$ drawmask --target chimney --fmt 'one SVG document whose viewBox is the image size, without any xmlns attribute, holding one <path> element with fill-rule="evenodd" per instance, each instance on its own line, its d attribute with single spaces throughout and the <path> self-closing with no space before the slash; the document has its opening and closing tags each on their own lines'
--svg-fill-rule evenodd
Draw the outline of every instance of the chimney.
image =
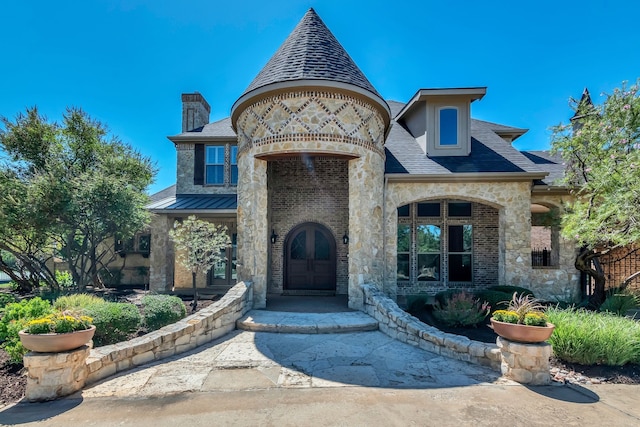
<svg viewBox="0 0 640 427">
<path fill-rule="evenodd" d="M 182 132 L 186 132 L 203 126 L 209 123 L 210 106 L 204 98 L 199 92 L 182 94 Z"/>
</svg>

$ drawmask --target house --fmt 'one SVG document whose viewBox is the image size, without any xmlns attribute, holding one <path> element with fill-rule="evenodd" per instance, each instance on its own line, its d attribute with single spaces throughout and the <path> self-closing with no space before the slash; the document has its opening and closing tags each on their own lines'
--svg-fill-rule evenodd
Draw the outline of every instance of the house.
<svg viewBox="0 0 640 427">
<path fill-rule="evenodd" d="M 182 94 L 182 133 L 169 137 L 177 151 L 177 184 L 155 195 L 149 209 L 155 214 L 151 228 L 150 287 L 159 291 L 191 287 L 191 274 L 177 264 L 168 232 L 176 220 L 191 215 L 228 225 L 232 243 L 225 249 L 227 260 L 198 281 L 198 287 L 221 291 L 242 280 L 254 283 L 254 308 L 265 307 L 269 294 L 348 295 L 350 308 L 362 307 L 361 284 L 372 283 L 393 299 L 401 300 L 407 295 L 454 289 L 477 289 L 499 284 L 527 286 L 543 298 L 570 299 L 578 295 L 579 275 L 573 266 L 576 245 L 561 238 L 557 229 L 544 226 L 544 213 L 560 207 L 561 198 L 569 195 L 565 188 L 553 184 L 562 174 L 562 164 L 545 152 L 520 152 L 511 144 L 527 130 L 471 118 L 473 104 L 487 95 L 486 87 L 423 88 L 405 103 L 385 100 L 367 79 L 313 9 L 309 10 L 271 59 L 232 105 L 230 117 L 209 123 L 210 106 L 201 93 Z M 532 241 L 543 247 L 544 261 L 532 263 Z"/>
</svg>

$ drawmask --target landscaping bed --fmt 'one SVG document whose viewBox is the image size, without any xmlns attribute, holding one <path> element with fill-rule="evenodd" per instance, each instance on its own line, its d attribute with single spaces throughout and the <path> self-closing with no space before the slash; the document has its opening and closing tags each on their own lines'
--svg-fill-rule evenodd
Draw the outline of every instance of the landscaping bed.
<svg viewBox="0 0 640 427">
<path fill-rule="evenodd" d="M 26 372 L 21 364 L 11 364 L 9 356 L 3 349 L 0 349 L 0 408 L 6 405 L 20 400 L 24 395 L 26 387 Z M 135 304 L 139 307 L 140 302 L 142 298 L 147 292 L 136 290 L 132 290 L 123 293 L 119 292 L 117 296 L 113 294 L 110 300 L 115 300 L 119 302 L 126 302 Z M 198 311 L 210 305 L 220 297 L 213 298 L 215 299 L 199 300 L 195 311 Z M 191 300 L 184 299 L 183 302 L 189 315 L 192 311 Z M 144 335 L 144 330 L 140 330 L 130 335 L 130 339 L 139 336 Z"/>
<path fill-rule="evenodd" d="M 620 366 L 590 365 L 586 366 L 575 363 L 568 363 L 552 357 L 551 362 L 551 371 L 553 380 L 557 382 L 568 382 L 586 384 L 640 384 L 640 365 L 632 364 Z M 489 322 L 488 317 L 485 322 L 475 327 L 449 327 L 438 322 L 432 314 L 432 306 L 427 305 L 420 309 L 410 313 L 424 323 L 438 328 L 444 332 L 464 336 L 472 340 L 488 343 L 495 343 L 497 336 L 493 330 L 488 327 Z"/>
</svg>

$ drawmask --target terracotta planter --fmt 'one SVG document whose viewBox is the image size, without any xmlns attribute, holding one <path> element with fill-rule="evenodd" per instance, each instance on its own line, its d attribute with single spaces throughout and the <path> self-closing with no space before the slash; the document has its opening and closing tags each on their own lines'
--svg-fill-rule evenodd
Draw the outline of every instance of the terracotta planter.
<svg viewBox="0 0 640 427">
<path fill-rule="evenodd" d="M 91 341 L 95 332 L 96 328 L 93 324 L 89 329 L 85 330 L 59 334 L 30 334 L 23 331 L 19 331 L 19 336 L 23 346 L 31 351 L 47 353 L 69 351 L 80 347 Z"/>
<path fill-rule="evenodd" d="M 549 323 L 544 327 L 508 323 L 497 321 L 492 318 L 490 320 L 492 329 L 500 336 L 508 340 L 524 343 L 538 343 L 546 341 L 552 335 L 555 325 Z"/>
</svg>

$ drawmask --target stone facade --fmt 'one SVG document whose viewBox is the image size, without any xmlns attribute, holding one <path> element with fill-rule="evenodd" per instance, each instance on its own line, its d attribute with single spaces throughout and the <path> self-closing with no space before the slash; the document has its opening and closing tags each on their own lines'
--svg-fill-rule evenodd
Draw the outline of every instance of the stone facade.
<svg viewBox="0 0 640 427">
<path fill-rule="evenodd" d="M 497 345 L 500 350 L 501 358 L 501 372 L 504 377 L 515 381 L 519 383 L 531 385 L 547 385 L 551 383 L 550 368 L 550 358 L 552 354 L 552 346 L 546 342 L 535 344 L 526 344 L 510 341 L 501 337 L 497 337 Z"/>
<path fill-rule="evenodd" d="M 301 191 L 299 195 L 284 195 L 278 191 L 279 175 L 285 172 L 277 166 L 268 166 L 280 157 L 298 154 L 310 157 L 338 158 L 327 162 L 346 165 L 338 172 L 348 179 L 340 185 L 348 187 L 348 199 L 338 186 L 330 194 L 326 183 L 314 187 L 317 195 L 322 188 L 328 189 L 323 197 L 336 199 L 331 204 L 339 209 L 333 214 L 339 219 L 326 219 L 320 211 L 310 215 L 302 206 L 296 223 L 310 219 L 321 223 L 325 221 L 339 244 L 341 233 L 346 231 L 349 235 L 348 256 L 348 283 L 349 307 L 362 308 L 362 298 L 357 286 L 366 282 L 382 285 L 383 260 L 381 247 L 384 173 L 384 155 L 383 150 L 385 122 L 379 110 L 358 98 L 337 92 L 293 91 L 268 96 L 249 105 L 239 113 L 237 122 L 239 183 L 238 188 L 238 280 L 251 280 L 254 284 L 256 308 L 266 306 L 267 283 L 271 282 L 276 290 L 279 282 L 278 271 L 282 252 L 269 251 L 269 236 L 277 221 L 285 224 L 283 230 L 278 229 L 282 237 L 297 219 L 277 206 L 282 199 L 300 197 L 309 186 L 309 180 L 301 179 L 286 191 Z M 343 221 L 348 216 L 348 229 L 336 230 Z M 339 255 L 344 266 L 344 248 Z M 269 218 L 271 206 L 276 208 Z M 268 181 L 275 187 L 269 190 Z M 344 204 L 348 200 L 348 212 Z M 337 183 L 334 176 L 330 182 Z M 325 160 L 319 161 L 322 167 Z M 344 283 L 339 291 L 344 290 Z"/>
</svg>

